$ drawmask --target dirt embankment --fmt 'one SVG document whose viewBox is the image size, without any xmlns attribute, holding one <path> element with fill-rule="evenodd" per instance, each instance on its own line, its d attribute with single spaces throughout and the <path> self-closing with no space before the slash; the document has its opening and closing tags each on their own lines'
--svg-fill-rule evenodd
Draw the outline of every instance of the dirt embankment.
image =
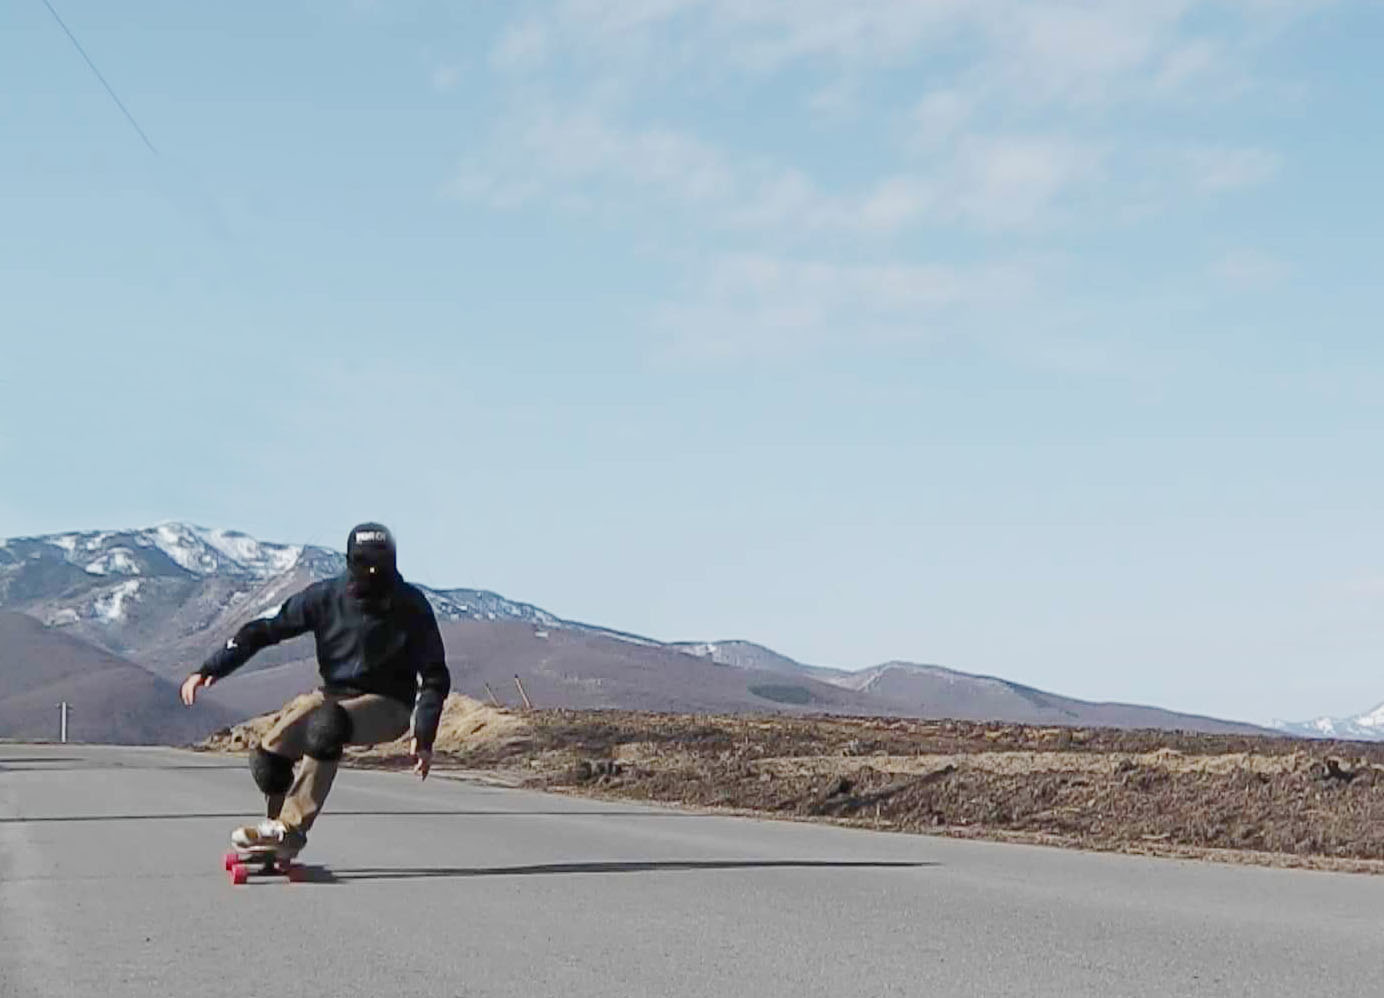
<svg viewBox="0 0 1384 998">
<path fill-rule="evenodd" d="M 446 700 L 435 743 L 441 766 L 460 758 L 489 753 L 498 759 L 520 753 L 530 737 L 531 724 L 521 716 L 509 711 L 488 706 L 470 698 L 452 694 Z M 207 751 L 224 752 L 249 752 L 284 717 L 311 695 L 305 694 L 291 701 L 279 710 L 214 733 L 196 747 Z M 350 758 L 368 764 L 386 765 L 393 761 L 402 764 L 409 748 L 409 736 L 405 735 L 394 741 L 370 748 L 347 748 L 346 755 Z"/>
<path fill-rule="evenodd" d="M 538 788 L 913 832 L 1033 841 L 1087 848 L 1384 872 L 1384 746 L 1279 738 L 876 718 L 706 716 L 555 710 L 512 713 L 454 695 L 448 701 L 436 746 L 438 767 L 488 771 L 517 784 Z M 253 746 L 276 716 L 268 715 L 211 737 L 205 748 L 240 752 Z M 356 765 L 407 766 L 406 739 L 350 754 Z"/>
</svg>

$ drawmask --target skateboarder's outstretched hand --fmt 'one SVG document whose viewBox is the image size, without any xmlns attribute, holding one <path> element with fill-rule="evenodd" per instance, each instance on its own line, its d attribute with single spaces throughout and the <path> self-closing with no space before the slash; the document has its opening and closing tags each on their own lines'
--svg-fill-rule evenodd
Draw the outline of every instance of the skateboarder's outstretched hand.
<svg viewBox="0 0 1384 998">
<path fill-rule="evenodd" d="M 413 771 L 418 774 L 421 780 L 426 779 L 431 766 L 432 752 L 431 748 L 421 748 L 417 739 L 413 737 L 410 747 L 410 751 L 415 760 Z"/>
<path fill-rule="evenodd" d="M 180 691 L 182 702 L 187 706 L 193 706 L 198 690 L 203 687 L 208 687 L 216 681 L 211 677 L 200 673 L 192 673 L 183 683 Z"/>
</svg>

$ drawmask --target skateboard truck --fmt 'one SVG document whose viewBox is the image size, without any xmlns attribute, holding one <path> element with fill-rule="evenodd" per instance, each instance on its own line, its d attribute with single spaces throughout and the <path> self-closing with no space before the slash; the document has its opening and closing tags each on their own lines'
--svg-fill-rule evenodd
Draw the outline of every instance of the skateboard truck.
<svg viewBox="0 0 1384 998">
<path fill-rule="evenodd" d="M 232 883 L 238 885 L 246 883 L 252 873 L 259 875 L 280 875 L 285 877 L 291 882 L 301 882 L 305 877 L 305 868 L 294 862 L 292 857 L 279 854 L 276 850 L 242 850 L 226 852 L 223 857 L 223 866 L 229 876 Z"/>
</svg>

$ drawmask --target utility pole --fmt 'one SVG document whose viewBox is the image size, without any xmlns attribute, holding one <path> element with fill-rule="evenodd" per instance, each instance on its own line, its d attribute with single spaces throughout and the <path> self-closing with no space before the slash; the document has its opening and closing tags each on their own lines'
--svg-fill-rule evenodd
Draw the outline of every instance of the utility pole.
<svg viewBox="0 0 1384 998">
<path fill-rule="evenodd" d="M 68 742 L 68 719 L 71 706 L 68 702 L 64 701 L 58 705 L 60 710 L 60 742 L 64 744 Z"/>
<path fill-rule="evenodd" d="M 520 680 L 520 677 L 516 674 L 514 678 L 517 687 L 524 704 L 526 710 L 532 710 L 532 704 Z"/>
</svg>

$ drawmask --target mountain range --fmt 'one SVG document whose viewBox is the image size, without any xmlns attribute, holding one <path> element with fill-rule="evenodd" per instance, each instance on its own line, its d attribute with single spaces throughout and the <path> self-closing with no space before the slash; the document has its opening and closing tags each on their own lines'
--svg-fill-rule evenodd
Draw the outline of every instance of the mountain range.
<svg viewBox="0 0 1384 998">
<path fill-rule="evenodd" d="M 1272 723 L 1272 728 L 1286 734 L 1302 737 L 1365 741 L 1384 741 L 1384 702 L 1367 711 L 1353 716 L 1335 718 L 1324 716 L 1309 721 L 1293 722 L 1275 719 Z"/>
<path fill-rule="evenodd" d="M 247 620 L 274 614 L 286 597 L 312 581 L 344 571 L 344 554 L 321 547 L 263 542 L 238 531 L 166 523 L 143 529 L 69 533 L 0 540 L 0 738 L 28 738 L 57 733 L 57 703 L 73 703 L 72 736 L 87 741 L 185 741 L 239 719 L 274 708 L 314 683 L 316 672 L 310 635 L 267 649 L 188 710 L 175 697 L 176 684 Z M 1264 733 L 1253 725 L 1129 704 L 1085 702 L 994 677 L 969 674 L 937 666 L 893 660 L 858 672 L 806 665 L 749 641 L 665 642 L 570 619 L 481 589 L 421 587 L 433 606 L 446 644 L 455 690 L 479 698 L 518 703 L 517 676 L 534 705 L 690 712 L 779 712 L 931 717 L 1034 723 Z"/>
</svg>

